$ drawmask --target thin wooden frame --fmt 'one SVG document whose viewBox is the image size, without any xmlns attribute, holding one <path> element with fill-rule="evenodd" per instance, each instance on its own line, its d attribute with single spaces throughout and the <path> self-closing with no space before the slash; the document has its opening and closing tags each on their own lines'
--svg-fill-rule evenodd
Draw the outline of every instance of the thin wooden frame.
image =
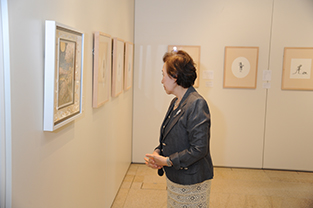
<svg viewBox="0 0 313 208">
<path fill-rule="evenodd" d="M 112 43 L 113 43 L 113 47 L 112 68 L 112 97 L 116 97 L 122 93 L 123 89 L 123 82 L 124 62 L 124 41 L 121 39 L 117 38 L 113 38 Z"/>
<path fill-rule="evenodd" d="M 133 77 L 133 43 L 129 42 L 125 42 L 125 50 L 124 75 L 124 90 L 127 90 L 131 88 L 132 87 Z"/>
<path fill-rule="evenodd" d="M 97 108 L 103 105 L 108 101 L 110 97 L 111 85 L 111 57 L 112 43 L 111 36 L 107 34 L 100 32 L 95 32 L 94 37 L 94 46 L 93 77 L 93 108 Z"/>
<path fill-rule="evenodd" d="M 225 49 L 224 75 L 224 79 L 223 88 L 248 88 L 255 89 L 257 85 L 258 58 L 259 51 L 259 47 L 238 47 L 227 46 Z"/>
<path fill-rule="evenodd" d="M 47 20 L 45 27 L 46 32 L 45 35 L 45 62 L 44 107 L 44 131 L 53 131 L 74 120 L 82 114 L 82 98 L 83 76 L 83 56 L 84 34 L 79 31 L 53 21 Z"/>
<path fill-rule="evenodd" d="M 284 50 L 283 71 L 282 74 L 282 90 L 313 90 L 313 77 L 312 79 L 313 71 L 312 73 L 313 67 L 312 61 L 313 59 L 313 48 L 309 47 L 285 47 Z"/>
<path fill-rule="evenodd" d="M 196 65 L 196 67 L 197 79 L 195 80 L 194 87 L 199 87 L 200 73 L 200 54 L 201 48 L 200 46 L 186 45 L 169 45 L 168 48 L 168 52 L 182 50 L 186 52 L 191 56 L 194 61 Z"/>
</svg>

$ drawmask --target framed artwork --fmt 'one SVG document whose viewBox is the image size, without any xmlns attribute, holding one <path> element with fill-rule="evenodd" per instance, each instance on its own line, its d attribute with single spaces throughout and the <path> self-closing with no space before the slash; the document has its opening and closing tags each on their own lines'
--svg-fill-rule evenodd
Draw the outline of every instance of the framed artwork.
<svg viewBox="0 0 313 208">
<path fill-rule="evenodd" d="M 169 45 L 168 48 L 168 52 L 182 50 L 186 52 L 191 56 L 194 61 L 196 65 L 196 67 L 197 79 L 195 80 L 194 87 L 199 87 L 200 71 L 200 53 L 201 47 L 199 46 L 194 46 L 176 45 Z"/>
<path fill-rule="evenodd" d="M 224 81 L 223 88 L 248 88 L 255 89 L 257 82 L 258 59 L 259 47 L 233 47 L 227 46 L 229 47 L 225 47 L 224 73 Z"/>
<path fill-rule="evenodd" d="M 313 67 L 312 63 L 313 55 L 313 48 L 305 47 L 285 47 L 284 50 L 283 71 L 282 76 L 282 89 L 289 90 L 313 90 L 313 82 L 312 73 Z"/>
<path fill-rule="evenodd" d="M 54 21 L 47 20 L 45 23 L 45 70 L 44 93 L 44 131 L 53 131 L 72 121 L 82 114 L 82 97 L 83 75 L 83 56 L 84 34 L 76 30 L 60 24 Z"/>
<path fill-rule="evenodd" d="M 112 43 L 111 36 L 107 34 L 100 32 L 95 32 L 94 37 L 94 41 L 93 74 L 93 108 L 97 108 L 101 106 L 109 100 L 111 87 L 111 55 Z"/>
<path fill-rule="evenodd" d="M 124 90 L 127 90 L 131 88 L 132 86 L 133 68 L 133 43 L 129 42 L 125 42 L 125 55 L 124 78 Z"/>
<path fill-rule="evenodd" d="M 112 97 L 116 97 L 123 92 L 123 82 L 124 62 L 124 41 L 118 38 L 113 38 L 113 46 L 112 69 Z"/>
</svg>

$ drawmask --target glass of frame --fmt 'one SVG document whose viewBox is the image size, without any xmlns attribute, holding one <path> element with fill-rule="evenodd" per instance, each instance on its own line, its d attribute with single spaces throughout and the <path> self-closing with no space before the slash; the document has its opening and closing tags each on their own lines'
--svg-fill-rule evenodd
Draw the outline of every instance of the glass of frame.
<svg viewBox="0 0 313 208">
<path fill-rule="evenodd" d="M 125 56 L 124 79 L 124 90 L 127 90 L 131 88 L 132 86 L 133 68 L 133 43 L 129 42 L 125 42 Z"/>
<path fill-rule="evenodd" d="M 72 121 L 82 114 L 82 101 L 83 51 L 84 35 L 83 33 L 53 21 L 47 20 L 45 24 L 45 72 L 44 95 L 44 131 L 53 131 Z"/>
<path fill-rule="evenodd" d="M 116 97 L 123 92 L 123 82 L 124 62 L 124 41 L 118 38 L 113 38 L 113 46 L 112 69 L 112 97 Z"/>
<path fill-rule="evenodd" d="M 229 47 L 225 47 L 224 78 L 224 88 L 249 88 L 256 89 L 257 80 L 258 58 L 259 47 L 233 47 L 227 46 Z"/>
<path fill-rule="evenodd" d="M 93 108 L 97 108 L 101 106 L 109 100 L 111 87 L 111 55 L 112 43 L 111 36 L 107 34 L 100 32 L 95 32 L 94 37 L 94 45 L 93 78 Z"/>
<path fill-rule="evenodd" d="M 196 67 L 197 79 L 195 80 L 194 87 L 199 87 L 200 71 L 200 52 L 201 48 L 200 46 L 196 46 L 174 45 L 169 45 L 168 48 L 168 52 L 182 50 L 186 52 L 191 56 L 194 61 L 196 65 Z"/>
<path fill-rule="evenodd" d="M 313 84 L 312 71 L 313 67 L 312 63 L 313 55 L 313 48 L 305 47 L 285 47 L 284 50 L 283 71 L 282 76 L 282 89 L 287 90 L 313 90 Z"/>
</svg>

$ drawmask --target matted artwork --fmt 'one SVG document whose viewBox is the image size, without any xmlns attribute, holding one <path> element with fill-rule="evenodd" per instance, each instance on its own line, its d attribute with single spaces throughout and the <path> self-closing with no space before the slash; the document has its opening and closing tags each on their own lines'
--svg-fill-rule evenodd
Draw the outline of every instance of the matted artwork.
<svg viewBox="0 0 313 208">
<path fill-rule="evenodd" d="M 133 43 L 129 42 L 125 42 L 125 55 L 124 78 L 124 90 L 127 90 L 131 88 L 132 86 L 133 68 Z"/>
<path fill-rule="evenodd" d="M 199 87 L 200 71 L 200 53 L 201 47 L 199 46 L 195 46 L 177 45 L 169 45 L 168 48 L 168 52 L 182 50 L 186 52 L 191 56 L 194 61 L 196 65 L 196 67 L 197 79 L 195 80 L 194 87 Z"/>
<path fill-rule="evenodd" d="M 118 38 L 113 38 L 113 48 L 112 67 L 112 97 L 116 97 L 123 92 L 123 82 L 124 62 L 124 41 Z"/>
<path fill-rule="evenodd" d="M 313 55 L 313 48 L 305 47 L 286 47 L 284 50 L 283 72 L 282 75 L 282 89 L 293 90 L 313 90 L 313 84 L 312 73 L 313 67 L 312 63 Z"/>
<path fill-rule="evenodd" d="M 44 131 L 53 131 L 72 121 L 82 114 L 82 98 L 83 54 L 83 48 L 84 34 L 76 30 L 60 24 L 54 21 L 47 20 L 45 24 L 45 61 L 44 106 Z"/>
<path fill-rule="evenodd" d="M 258 59 L 258 55 L 259 47 L 233 47 L 227 46 L 229 47 L 225 47 L 224 73 L 224 85 L 223 83 L 224 88 L 250 88 L 255 89 L 257 82 Z"/>
<path fill-rule="evenodd" d="M 94 37 L 94 51 L 93 74 L 93 108 L 97 108 L 101 106 L 109 100 L 111 87 L 111 57 L 112 43 L 111 36 L 107 34 L 100 32 L 95 32 Z"/>
</svg>

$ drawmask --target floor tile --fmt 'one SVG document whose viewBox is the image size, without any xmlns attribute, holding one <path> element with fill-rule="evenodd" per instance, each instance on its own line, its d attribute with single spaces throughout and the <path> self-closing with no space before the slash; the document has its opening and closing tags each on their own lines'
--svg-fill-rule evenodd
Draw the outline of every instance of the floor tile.
<svg viewBox="0 0 313 208">
<path fill-rule="evenodd" d="M 276 181 L 289 182 L 298 182 L 297 177 L 298 173 L 294 171 L 286 171 L 270 170 L 264 170 L 264 171 L 272 181 Z"/>
<path fill-rule="evenodd" d="M 305 183 L 309 183 L 313 184 L 313 173 L 311 172 L 298 172 L 298 175 L 296 175 L 297 182 L 298 181 Z"/>
<path fill-rule="evenodd" d="M 145 190 L 139 189 L 141 190 L 130 190 L 124 204 L 123 208 L 155 208 L 166 207 L 167 199 L 167 191 L 165 190 Z"/>
<path fill-rule="evenodd" d="M 212 181 L 210 201 L 210 208 L 302 208 L 313 208 L 313 172 L 284 171 L 272 170 L 252 169 L 230 168 L 215 167 L 214 170 L 215 175 Z M 143 164 L 131 164 L 113 204 L 111 208 L 166 208 L 167 204 L 166 176 L 159 177 L 155 169 L 152 169 Z"/>
<path fill-rule="evenodd" d="M 142 188 L 142 189 L 146 189 L 159 190 L 166 190 L 166 184 L 160 183 L 143 183 Z"/>
</svg>

